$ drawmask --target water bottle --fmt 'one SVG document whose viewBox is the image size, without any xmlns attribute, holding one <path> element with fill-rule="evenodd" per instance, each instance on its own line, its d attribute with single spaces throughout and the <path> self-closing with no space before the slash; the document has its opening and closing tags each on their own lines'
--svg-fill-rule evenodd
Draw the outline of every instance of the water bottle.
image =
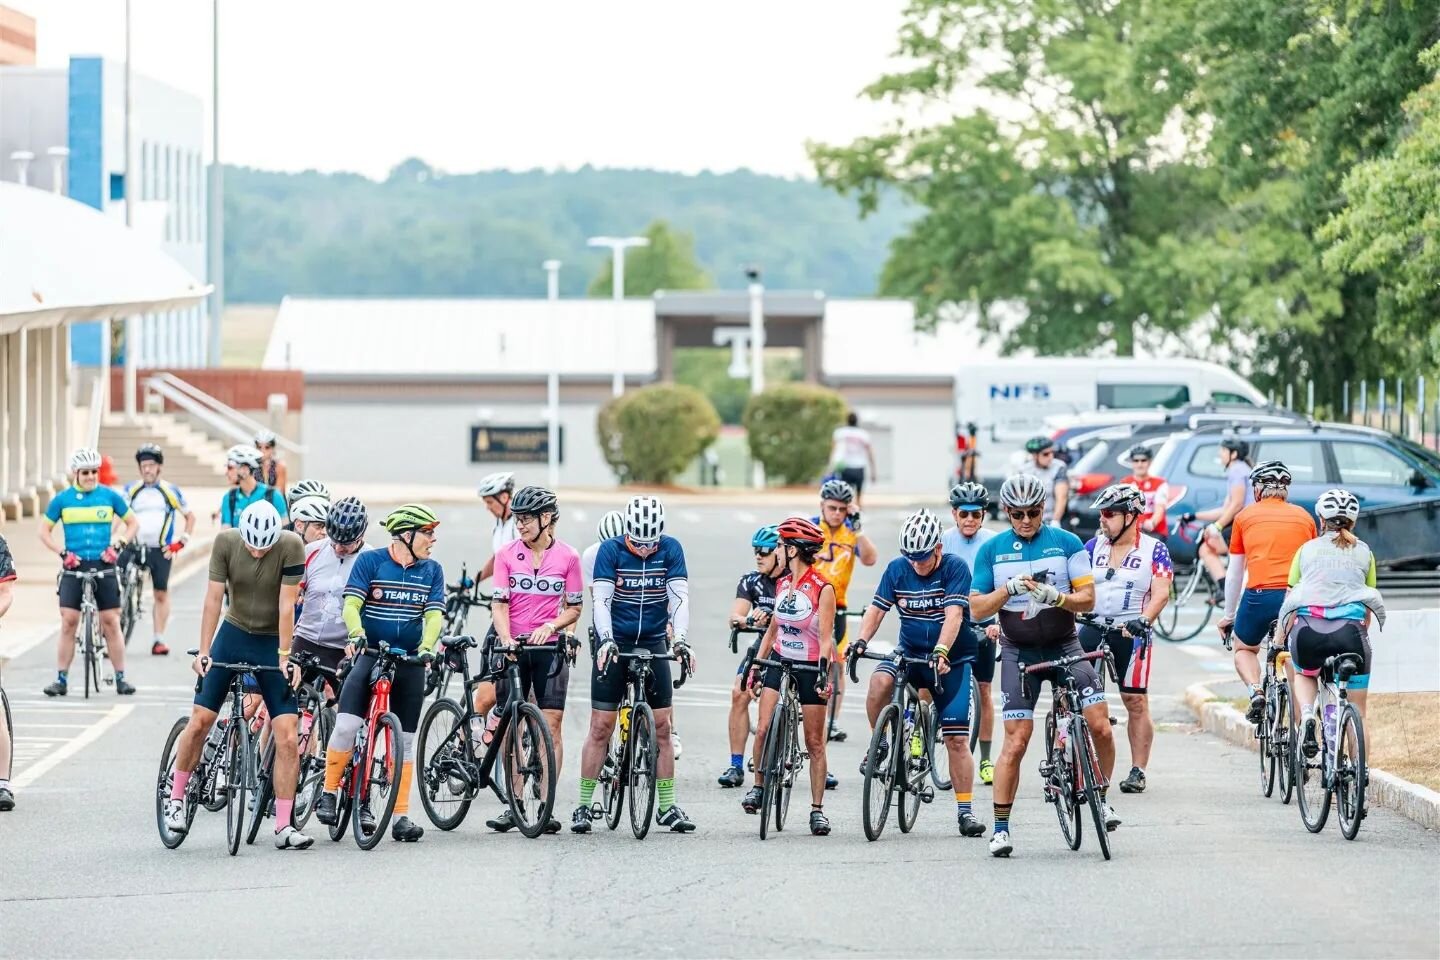
<svg viewBox="0 0 1440 960">
<path fill-rule="evenodd" d="M 481 736 L 481 743 L 487 746 L 493 741 L 494 735 L 500 724 L 502 715 L 499 705 L 497 704 L 490 709 L 485 718 L 485 726 Z"/>
<path fill-rule="evenodd" d="M 313 725 L 314 715 L 312 712 L 307 710 L 301 716 L 299 731 L 299 737 L 304 738 L 310 734 Z"/>
<path fill-rule="evenodd" d="M 202 764 L 208 767 L 214 758 L 219 746 L 221 725 L 217 723 L 213 725 L 205 740 L 202 750 Z"/>
<path fill-rule="evenodd" d="M 913 707 L 907 705 L 904 714 L 902 729 L 909 735 L 909 745 L 911 758 L 919 758 L 923 753 L 923 744 L 915 725 L 915 720 Z"/>
<path fill-rule="evenodd" d="M 621 708 L 618 718 L 620 727 L 622 743 L 627 740 L 630 726 L 631 713 L 631 709 L 628 705 Z"/>
<path fill-rule="evenodd" d="M 1327 703 L 1324 708 L 1323 719 L 1323 728 L 1327 751 L 1333 752 L 1336 740 L 1337 708 L 1334 703 Z"/>
<path fill-rule="evenodd" d="M 1068 754 L 1068 719 L 1064 720 L 1057 719 L 1056 726 L 1056 737 L 1058 752 L 1062 754 Z"/>
</svg>

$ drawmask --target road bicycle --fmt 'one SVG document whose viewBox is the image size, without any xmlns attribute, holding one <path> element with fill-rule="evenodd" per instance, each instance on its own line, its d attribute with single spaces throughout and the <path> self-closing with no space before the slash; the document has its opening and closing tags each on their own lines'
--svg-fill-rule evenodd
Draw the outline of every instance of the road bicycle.
<svg viewBox="0 0 1440 960">
<path fill-rule="evenodd" d="M 400 777 L 404 760 L 403 731 L 398 717 L 389 709 L 391 692 L 397 667 L 402 664 L 426 664 L 426 659 L 402 648 L 369 646 L 356 649 L 356 659 L 366 654 L 376 658 L 369 675 L 370 701 L 358 733 L 351 759 L 344 772 L 339 794 L 335 822 L 329 825 L 329 835 L 333 842 L 342 839 L 353 816 L 354 823 L 353 835 L 358 847 L 368 851 L 377 846 L 384 835 L 398 798 Z"/>
<path fill-rule="evenodd" d="M 1177 566 L 1170 584 L 1170 598 L 1154 624 L 1154 632 L 1167 641 L 1182 642 L 1197 636 L 1207 625 L 1216 608 L 1211 601 L 1217 586 L 1208 569 L 1198 555 L 1189 568 Z M 1200 532 L 1203 522 L 1178 523 L 1174 534 L 1181 542 L 1198 545 Z M 1181 613 L 1199 593 L 1198 611 L 1201 616 L 1190 624 L 1181 625 Z"/>
<path fill-rule="evenodd" d="M 326 747 L 334 726 L 335 710 L 327 707 L 326 681 L 330 679 L 338 687 L 337 671 L 326 669 L 315 654 L 305 654 L 298 657 L 292 655 L 291 661 L 304 671 L 305 680 L 297 691 L 298 705 L 297 713 L 299 766 L 291 822 L 296 829 L 303 831 L 323 791 Z M 273 773 L 276 747 L 273 735 L 267 739 L 258 771 L 253 814 L 245 842 L 253 845 L 263 819 L 274 815 L 274 793 Z"/>
<path fill-rule="evenodd" d="M 847 733 L 837 728 L 836 723 L 840 706 L 838 697 L 833 693 L 828 702 L 826 720 L 827 742 L 845 742 Z M 842 666 L 838 661 L 830 665 L 830 689 L 838 694 L 842 678 Z M 846 619 L 860 620 L 869 604 L 857 609 L 847 609 L 839 615 Z M 846 636 L 850 634 L 847 629 Z"/>
<path fill-rule="evenodd" d="M 1286 668 L 1292 658 L 1283 645 L 1276 642 L 1277 621 L 1272 620 L 1267 629 L 1263 647 L 1261 694 L 1264 704 L 1261 721 L 1255 727 L 1260 767 L 1260 785 L 1263 797 L 1271 797 L 1278 786 L 1283 804 L 1289 804 L 1294 793 L 1294 757 L 1297 747 L 1296 713 Z M 1233 627 L 1224 632 L 1223 641 L 1226 650 L 1232 649 Z"/>
<path fill-rule="evenodd" d="M 760 838 L 766 840 L 772 815 L 775 832 L 782 832 L 788 812 L 791 793 L 808 757 L 801 734 L 803 716 L 796 674 L 807 673 L 819 675 L 822 667 L 796 662 L 785 658 L 771 659 L 755 658 L 751 666 L 774 667 L 781 670 L 780 697 L 775 708 L 761 756 L 762 796 L 760 811 Z M 833 676 L 827 664 L 824 672 Z M 835 688 L 830 687 L 832 697 Z"/>
<path fill-rule="evenodd" d="M 1364 723 L 1358 709 L 1348 698 L 1349 681 L 1364 665 L 1359 654 L 1345 653 L 1326 658 L 1321 670 L 1316 709 L 1321 742 L 1315 756 L 1310 758 L 1303 749 L 1294 751 L 1294 779 L 1298 784 L 1300 817 L 1310 832 L 1319 833 L 1326 824 L 1333 800 L 1343 837 L 1354 840 L 1367 813 L 1365 795 L 1368 784 L 1368 770 Z"/>
<path fill-rule="evenodd" d="M 938 723 L 933 703 L 923 699 L 915 686 L 904 679 L 910 665 L 930 667 L 931 659 L 907 656 L 899 651 L 884 653 L 867 649 L 861 654 L 848 656 L 850 681 L 858 684 L 858 660 L 871 659 L 895 664 L 898 676 L 889 703 L 882 708 L 875 723 L 864 763 L 865 782 L 862 792 L 862 821 L 867 839 L 873 841 L 881 837 L 892 802 L 896 805 L 898 826 L 907 834 L 915 825 L 920 804 L 933 802 L 935 788 L 950 789 L 948 776 L 943 777 L 936 764 L 937 757 L 947 749 L 937 738 Z"/>
<path fill-rule="evenodd" d="M 424 765 L 420 775 L 422 807 L 438 829 L 452 830 L 462 822 L 473 800 L 485 789 L 492 789 L 509 808 L 515 824 L 523 835 L 532 839 L 541 835 L 554 815 L 557 772 L 554 745 L 549 727 L 537 705 L 526 701 L 518 658 L 551 653 L 550 678 L 557 674 L 564 663 L 573 664 L 578 643 L 571 634 L 560 634 L 547 643 L 527 644 L 529 634 L 522 634 L 510 645 L 493 644 L 487 669 L 472 681 L 465 652 L 477 645 L 473 637 L 446 638 L 446 657 L 457 657 L 465 682 L 465 707 L 463 711 L 450 699 L 438 698 L 425 713 L 416 742 Z M 472 736 L 472 720 L 483 719 L 472 707 L 471 687 L 486 679 L 504 679 L 507 699 L 484 718 L 485 726 L 479 757 Z M 497 759 L 503 760 L 503 782 L 493 774 Z"/>
<path fill-rule="evenodd" d="M 179 737 L 188 724 L 188 718 L 178 718 L 173 725 L 162 753 L 156 787 L 156 818 L 162 843 L 171 850 L 183 843 L 199 805 L 216 812 L 222 802 L 226 813 L 227 846 L 231 857 L 237 854 L 245 831 L 246 793 L 258 790 L 255 737 L 244 718 L 242 682 L 245 675 L 271 671 L 280 672 L 280 667 L 264 666 L 242 662 L 226 663 L 211 661 L 209 668 L 231 670 L 228 717 L 213 725 L 202 748 L 200 760 L 188 781 L 183 798 L 187 829 L 183 833 L 171 831 L 166 824 L 165 809 L 173 784 Z M 188 651 L 192 657 L 199 655 L 199 649 Z"/>
<path fill-rule="evenodd" d="M 617 712 L 617 721 L 605 759 L 597 779 L 601 799 L 594 804 L 592 816 L 597 819 L 602 816 L 610 830 L 617 829 L 628 797 L 629 820 L 636 840 L 646 837 L 653 818 L 657 787 L 658 750 L 653 712 L 647 701 L 646 692 L 653 677 L 653 665 L 658 660 L 676 661 L 680 659 L 672 652 L 659 653 L 640 647 L 632 651 L 620 651 L 616 657 L 626 670 L 626 690 Z M 680 676 L 672 682 L 675 688 L 682 687 L 691 669 L 688 661 L 681 664 Z"/>
<path fill-rule="evenodd" d="M 137 624 L 141 621 L 143 613 L 143 602 L 144 570 L 148 547 L 136 544 L 123 550 L 117 566 L 121 596 L 120 613 L 120 623 L 123 643 L 127 646 Z"/>
<path fill-rule="evenodd" d="M 77 579 L 82 582 L 82 592 L 79 622 L 75 637 L 76 649 L 83 662 L 85 698 L 89 698 L 92 688 L 98 696 L 102 681 L 106 686 L 114 685 L 114 677 L 100 624 L 100 620 L 95 583 L 102 578 L 118 575 L 115 567 L 105 569 L 84 571 L 64 570 L 60 575 Z"/>
<path fill-rule="evenodd" d="M 1080 849 L 1083 833 L 1083 808 L 1089 806 L 1100 850 L 1105 860 L 1111 860 L 1111 855 L 1102 792 L 1108 784 L 1101 770 L 1094 741 L 1080 705 L 1080 695 L 1073 669 L 1078 663 L 1105 661 L 1109 655 L 1108 645 L 1102 642 L 1100 649 L 1093 652 L 1066 656 L 1034 664 L 1020 664 L 1026 684 L 1049 677 L 1052 690 L 1052 705 L 1046 719 L 1045 732 L 1046 756 L 1039 767 L 1046 801 L 1055 805 L 1062 834 L 1072 851 Z"/>
<path fill-rule="evenodd" d="M 442 635 L 451 638 L 466 636 L 468 620 L 471 609 L 482 606 L 487 611 L 491 610 L 492 595 L 481 592 L 477 582 L 467 576 L 466 568 L 462 565 L 460 577 L 456 583 L 446 585 L 446 598 L 443 616 Z M 450 684 L 459 667 L 451 658 L 442 657 L 435 660 L 427 670 L 425 696 L 433 694 L 438 698 L 447 698 Z"/>
</svg>

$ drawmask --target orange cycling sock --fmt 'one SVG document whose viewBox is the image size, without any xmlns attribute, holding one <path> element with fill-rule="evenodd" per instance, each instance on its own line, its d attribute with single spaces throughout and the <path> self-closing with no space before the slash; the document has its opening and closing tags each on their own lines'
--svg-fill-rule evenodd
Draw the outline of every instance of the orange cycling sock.
<svg viewBox="0 0 1440 960">
<path fill-rule="evenodd" d="M 396 816 L 402 816 L 407 814 L 413 773 L 413 763 L 407 761 L 402 766 L 394 812 Z"/>
<path fill-rule="evenodd" d="M 343 778 L 345 769 L 350 762 L 353 754 L 353 749 L 344 751 L 333 749 L 327 750 L 324 789 L 328 792 L 334 792 L 339 789 Z"/>
</svg>

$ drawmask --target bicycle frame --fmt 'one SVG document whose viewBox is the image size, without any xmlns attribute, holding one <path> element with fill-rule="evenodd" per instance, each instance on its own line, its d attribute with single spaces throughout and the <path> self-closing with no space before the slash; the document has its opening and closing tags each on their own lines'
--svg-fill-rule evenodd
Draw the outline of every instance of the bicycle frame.
<svg viewBox="0 0 1440 960">
<path fill-rule="evenodd" d="M 1078 691 L 1072 669 L 1077 663 L 1107 659 L 1110 655 L 1108 644 L 1102 642 L 1101 648 L 1094 652 L 1060 658 L 1035 664 L 1021 664 L 1025 678 L 1024 682 L 1028 684 L 1032 677 L 1053 672 L 1057 675 L 1051 677 L 1052 697 L 1052 715 L 1058 732 L 1060 722 L 1070 723 L 1073 716 L 1080 719 L 1088 743 L 1091 772 L 1098 787 L 1104 788 L 1108 783 L 1100 769 L 1099 758 L 1079 701 Z M 1072 754 L 1075 748 L 1074 743 L 1070 742 L 1067 747 Z"/>
<path fill-rule="evenodd" d="M 480 760 L 477 769 L 477 786 L 482 789 L 492 786 L 492 773 L 507 735 L 512 727 L 519 723 L 519 707 L 525 701 L 520 674 L 518 656 L 557 652 L 568 649 L 563 655 L 573 663 L 574 653 L 579 644 L 571 634 L 560 634 L 553 642 L 531 645 L 522 642 L 528 635 L 513 638 L 517 641 L 510 645 L 493 645 L 492 653 L 504 655 L 504 678 L 507 684 L 507 701 L 501 709 L 500 719 Z M 556 675 L 560 669 L 561 657 L 554 657 L 549 677 Z M 472 681 L 476 684 L 498 672 L 491 670 Z M 467 677 L 467 700 L 471 682 Z"/>
<path fill-rule="evenodd" d="M 107 665 L 102 668 L 102 662 L 108 665 L 108 642 L 104 637 L 95 592 L 95 581 L 108 576 L 118 576 L 117 567 L 101 570 L 79 571 L 68 570 L 62 571 L 62 576 L 75 578 L 82 582 L 80 617 L 75 636 L 76 649 L 84 661 L 85 683 L 85 696 L 89 698 L 92 675 L 94 680 L 94 689 L 98 694 L 102 678 L 106 685 L 113 685 L 113 674 Z"/>
</svg>

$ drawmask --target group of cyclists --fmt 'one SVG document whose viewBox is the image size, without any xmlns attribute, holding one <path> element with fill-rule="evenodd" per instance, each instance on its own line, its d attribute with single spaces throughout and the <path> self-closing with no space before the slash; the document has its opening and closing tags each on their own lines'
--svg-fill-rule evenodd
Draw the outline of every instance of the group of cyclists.
<svg viewBox="0 0 1440 960">
<path fill-rule="evenodd" d="M 974 807 L 974 781 L 994 787 L 989 852 L 1003 858 L 1014 850 L 1010 818 L 1043 678 L 1027 677 L 1026 666 L 1109 647 L 1126 716 L 1132 766 L 1119 790 L 1142 794 L 1154 733 L 1147 702 L 1153 624 L 1171 595 L 1164 480 L 1150 475 L 1148 450 L 1132 450 L 1133 475 L 1095 495 L 1100 529 L 1087 543 L 1059 524 L 1068 488 L 1047 444 L 1035 442 L 1033 467 L 1006 478 L 994 505 L 984 484 L 960 483 L 949 493 L 950 523 L 924 508 L 905 516 L 896 547 L 863 611 L 847 617 L 854 566 L 880 563 L 880 551 L 865 533 L 854 487 L 837 476 L 822 482 L 816 515 L 787 517 L 753 532 L 754 569 L 739 578 L 730 625 L 761 631 L 739 664 L 731 693 L 728 760 L 720 786 L 744 786 L 751 703 L 758 701 L 752 785 L 740 801 L 747 814 L 759 809 L 764 783 L 760 752 L 782 691 L 781 659 L 816 669 L 795 673 L 811 782 L 811 833 L 831 832 L 824 796 L 839 783 L 826 758 L 827 744 L 847 735 L 827 719 L 844 691 L 840 662 L 864 655 L 890 611 L 898 615 L 898 648 L 909 666 L 881 663 L 864 692 L 871 727 L 899 681 L 912 685 L 933 703 L 949 761 L 959 834 L 978 838 L 987 832 Z M 274 741 L 275 845 L 300 850 L 313 843 L 291 823 L 298 763 L 295 692 L 316 664 L 330 677 L 337 716 L 328 741 L 317 820 L 333 823 L 342 779 L 369 703 L 371 669 L 379 652 L 404 652 L 389 695 L 405 747 L 391 836 L 415 842 L 425 831 L 407 815 L 426 669 L 441 642 L 447 580 L 433 554 L 440 519 L 425 504 L 405 504 L 382 517 L 383 543 L 366 544 L 372 517 L 357 497 L 336 498 L 318 481 L 303 480 L 282 492 L 271 445 L 235 446 L 226 455 L 233 486 L 221 499 L 202 617 L 194 706 L 179 748 L 165 824 L 179 834 L 188 828 L 182 797 L 232 680 L 226 662 L 276 667 L 248 679 L 253 698 L 264 703 Z M 578 626 L 587 597 L 592 606 L 589 728 L 581 750 L 572 832 L 587 833 L 598 816 L 593 798 L 625 691 L 619 655 L 641 649 L 674 653 L 677 670 L 693 673 L 689 579 L 684 549 L 666 530 L 664 505 L 654 496 L 637 496 L 600 518 L 595 541 L 580 551 L 557 537 L 560 508 L 556 493 L 500 473 L 484 478 L 478 492 L 495 523 L 481 578 L 493 579 L 491 642 L 545 644 Z M 1243 439 L 1226 438 L 1221 465 L 1246 481 L 1211 519 L 1202 563 L 1228 548 L 1221 630 L 1234 638 L 1235 671 L 1255 692 L 1249 719 L 1259 721 L 1259 648 L 1273 627 L 1292 646 L 1306 751 L 1315 746 L 1315 678 L 1327 656 L 1354 651 L 1365 663 L 1350 687 L 1361 712 L 1370 661 L 1368 620 L 1385 617 L 1370 550 L 1352 534 L 1359 500 L 1342 489 L 1321 496 L 1315 518 L 1287 501 L 1291 473 L 1276 460 L 1251 466 Z M 143 546 L 156 595 L 153 653 L 163 656 L 169 564 L 190 539 L 196 520 L 180 489 L 160 478 L 164 452 L 148 443 L 135 452 L 140 479 L 118 492 L 99 485 L 97 451 L 80 449 L 70 458 L 74 484 L 49 504 L 39 534 L 67 569 L 113 569 L 123 552 Z M 684 834 L 696 825 L 676 802 L 672 661 L 656 659 L 646 698 L 655 715 L 658 824 Z M 1107 793 L 1117 755 L 1102 674 L 1083 660 L 1070 668 L 1101 767 L 1105 827 L 1121 825 Z M 558 652 L 521 659 L 521 692 L 542 710 L 562 764 L 562 725 L 569 687 L 569 662 Z M 125 676 L 115 589 L 101 580 L 95 594 L 119 694 L 135 692 Z M 61 577 L 58 675 L 45 694 L 64 696 L 79 594 Z M 474 749 L 488 744 L 508 692 L 488 682 L 475 688 Z M 903 745 L 882 742 L 861 759 L 861 776 Z M 1004 739 L 995 757 L 992 684 L 998 682 Z M 978 761 L 970 751 L 971 698 L 978 693 Z M 500 832 L 513 827 L 508 809 L 486 823 Z M 0 810 L 14 803 L 8 784 L 0 782 Z M 1002 516 L 1001 530 L 983 526 L 992 509 Z M 847 622 L 858 613 L 857 635 L 848 643 Z"/>
</svg>

